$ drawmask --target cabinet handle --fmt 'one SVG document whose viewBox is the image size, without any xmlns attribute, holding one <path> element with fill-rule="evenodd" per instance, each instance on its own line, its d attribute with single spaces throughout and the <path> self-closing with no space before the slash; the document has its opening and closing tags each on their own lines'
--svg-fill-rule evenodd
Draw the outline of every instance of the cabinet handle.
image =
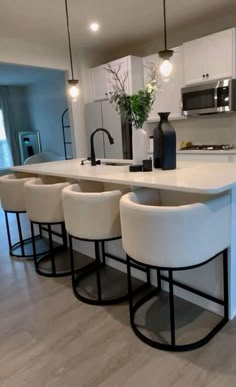
<svg viewBox="0 0 236 387">
<path fill-rule="evenodd" d="M 207 79 L 209 76 L 209 74 L 206 74 Z"/>
<path fill-rule="evenodd" d="M 205 74 L 203 74 L 203 78 L 205 78 Z"/>
<path fill-rule="evenodd" d="M 109 93 L 105 93 L 106 97 L 108 94 Z"/>
</svg>

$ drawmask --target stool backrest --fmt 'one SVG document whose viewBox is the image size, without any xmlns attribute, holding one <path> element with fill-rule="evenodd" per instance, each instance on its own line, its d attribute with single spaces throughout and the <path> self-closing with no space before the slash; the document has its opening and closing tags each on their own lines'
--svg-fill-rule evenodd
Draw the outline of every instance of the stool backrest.
<svg viewBox="0 0 236 387">
<path fill-rule="evenodd" d="M 26 183 L 24 188 L 25 196 L 26 209 L 30 220 L 41 223 L 57 223 L 64 221 L 64 218 L 62 204 L 62 199 L 61 195 L 62 189 L 69 185 L 71 183 L 63 182 L 55 183 L 55 178 L 52 179 L 52 184 L 50 184 L 50 178 L 47 179 L 47 184 L 43 184 L 43 180 L 39 178 L 36 178 Z"/>
<path fill-rule="evenodd" d="M 230 242 L 230 196 L 228 193 L 218 196 L 207 197 L 204 202 L 197 200 L 197 195 L 191 195 L 187 198 L 186 193 L 183 195 L 189 204 L 184 205 L 184 200 L 181 201 L 179 194 L 177 196 L 177 206 L 175 200 L 175 195 L 167 195 L 167 199 L 158 191 L 142 189 L 125 195 L 121 199 L 121 219 L 123 247 L 127 254 L 138 261 L 151 265 L 160 267 L 175 268 L 193 266 L 201 263 L 212 257 L 229 246 Z M 204 198 L 200 195 L 200 200 Z"/>
<path fill-rule="evenodd" d="M 15 174 L 3 175 L 5 176 L 0 177 L 0 194 L 1 204 L 2 208 L 6 211 L 17 212 L 22 212 L 26 211 L 25 201 L 24 194 L 24 184 L 32 179 L 32 177 L 26 178 L 19 178 Z"/>
<path fill-rule="evenodd" d="M 110 239 L 113 238 L 120 237 L 121 233 L 119 207 L 119 203 L 122 193 L 118 190 L 103 192 L 81 192 L 78 183 L 65 188 L 62 193 L 64 214 L 65 222 L 67 231 L 73 236 L 83 239 L 94 240 Z"/>
</svg>

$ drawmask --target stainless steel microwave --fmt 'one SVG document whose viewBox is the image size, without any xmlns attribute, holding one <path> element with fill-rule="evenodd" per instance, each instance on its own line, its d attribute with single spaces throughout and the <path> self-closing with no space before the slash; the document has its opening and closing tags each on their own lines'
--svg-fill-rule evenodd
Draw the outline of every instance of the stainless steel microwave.
<svg viewBox="0 0 236 387">
<path fill-rule="evenodd" d="M 207 82 L 202 84 L 181 88 L 182 95 L 182 111 L 185 116 L 190 116 L 228 112 L 236 111 L 236 79 L 225 79 L 212 82 Z"/>
</svg>

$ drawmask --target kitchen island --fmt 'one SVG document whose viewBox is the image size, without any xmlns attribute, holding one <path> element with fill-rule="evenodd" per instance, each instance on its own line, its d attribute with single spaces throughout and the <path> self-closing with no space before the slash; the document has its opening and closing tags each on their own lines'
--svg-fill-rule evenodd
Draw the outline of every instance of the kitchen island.
<svg viewBox="0 0 236 387">
<path fill-rule="evenodd" d="M 41 175 L 56 176 L 74 180 L 86 180 L 126 185 L 134 187 L 147 187 L 151 188 L 185 192 L 208 194 L 214 195 L 229 190 L 231 194 L 231 245 L 229 249 L 229 313 L 231 320 L 236 314 L 236 164 L 232 163 L 214 163 L 178 162 L 176 170 L 165 171 L 159 170 L 155 170 L 151 172 L 142 172 L 130 173 L 128 165 L 121 165 L 131 163 L 126 160 L 102 160 L 102 165 L 94 166 L 93 167 L 88 164 L 82 166 L 80 159 L 69 160 L 12 167 L 12 171 Z M 220 266 L 217 262 L 211 262 L 207 270 L 203 269 L 195 270 L 193 276 L 189 273 L 191 285 L 192 284 L 217 296 L 222 292 L 222 284 Z M 217 312 L 221 312 L 214 305 L 204 304 L 200 305 Z M 179 295 L 188 298 L 184 293 Z M 181 278 L 181 273 L 179 273 L 177 278 Z M 197 299 L 191 300 L 198 303 Z M 115 165 L 105 165 L 111 163 Z"/>
</svg>

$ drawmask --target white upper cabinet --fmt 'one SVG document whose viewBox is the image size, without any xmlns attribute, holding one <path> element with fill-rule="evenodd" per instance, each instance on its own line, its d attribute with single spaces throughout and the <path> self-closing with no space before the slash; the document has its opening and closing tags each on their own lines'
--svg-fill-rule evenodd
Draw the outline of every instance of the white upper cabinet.
<svg viewBox="0 0 236 387">
<path fill-rule="evenodd" d="M 107 72 L 104 67 L 103 65 L 93 68 L 91 71 L 91 79 L 92 83 L 93 97 L 94 101 L 96 101 L 103 100 L 108 98 L 107 76 Z"/>
<path fill-rule="evenodd" d="M 139 89 L 143 88 L 143 77 L 142 58 L 132 56 L 128 56 L 123 58 L 113 61 L 109 63 L 114 70 L 118 71 L 119 78 L 125 85 L 125 90 L 128 95 L 135 93 Z M 109 98 L 114 89 L 113 88 L 116 83 L 113 76 L 106 70 L 107 64 L 105 64 L 91 69 L 91 76 L 93 92 L 93 100 L 96 101 L 107 99 Z"/>
<path fill-rule="evenodd" d="M 170 118 L 175 119 L 183 118 L 181 111 L 181 89 L 183 86 L 183 48 L 179 47 L 174 49 L 174 53 L 171 59 L 173 66 L 173 72 L 171 77 L 168 82 L 162 81 L 160 83 L 160 87 L 157 93 L 148 121 L 158 121 L 158 112 L 170 112 Z M 155 63 L 159 66 L 160 60 L 158 54 L 156 54 L 143 58 L 144 72 L 144 83 L 146 84 L 148 81 L 148 71 L 147 67 L 148 63 Z"/>
<path fill-rule="evenodd" d="M 184 74 L 185 84 L 188 85 L 199 83 L 206 81 L 214 80 L 223 78 L 234 77 L 235 63 L 234 53 L 235 49 L 235 28 L 230 29 L 188 42 L 183 44 L 184 50 Z"/>
</svg>

